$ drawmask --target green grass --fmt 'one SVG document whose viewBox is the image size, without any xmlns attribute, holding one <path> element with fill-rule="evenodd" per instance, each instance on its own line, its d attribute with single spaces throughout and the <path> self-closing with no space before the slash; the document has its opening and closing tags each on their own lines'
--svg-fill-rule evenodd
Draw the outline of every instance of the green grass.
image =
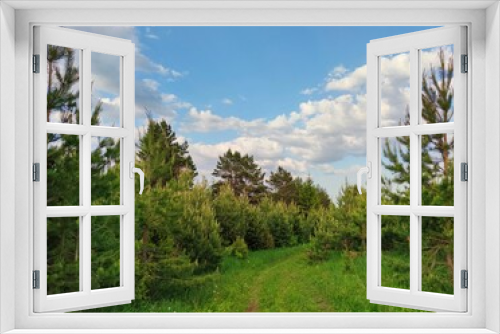
<svg viewBox="0 0 500 334">
<path fill-rule="evenodd" d="M 248 259 L 239 259 L 232 257 L 225 258 L 218 276 L 214 281 L 201 287 L 188 290 L 174 298 L 157 301 L 145 301 L 135 300 L 130 304 L 91 310 L 102 312 L 414 312 L 414 310 L 371 304 L 366 298 L 366 256 L 362 254 L 348 256 L 338 252 L 332 254 L 329 260 L 318 263 L 311 263 L 307 257 L 307 246 L 250 252 Z M 391 268 L 386 268 L 385 273 L 389 272 Z M 396 280 L 401 279 L 394 275 Z"/>
</svg>

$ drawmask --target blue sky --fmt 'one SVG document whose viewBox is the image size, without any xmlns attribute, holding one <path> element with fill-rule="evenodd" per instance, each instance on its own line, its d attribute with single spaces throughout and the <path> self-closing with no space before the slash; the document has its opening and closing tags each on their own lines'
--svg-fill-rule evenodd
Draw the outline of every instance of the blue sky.
<svg viewBox="0 0 500 334">
<path fill-rule="evenodd" d="M 172 124 L 178 136 L 189 141 L 193 157 L 201 174 L 209 178 L 218 156 L 229 148 L 237 149 L 254 155 L 267 173 L 281 164 L 297 176 L 310 176 L 334 197 L 345 180 L 354 181 L 356 169 L 365 164 L 365 111 L 366 45 L 370 40 L 423 30 L 431 27 L 79 27 L 78 29 L 132 40 L 136 45 L 136 124 L 139 129 L 145 124 L 144 108 L 150 110 L 155 118 L 165 118 Z M 110 102 L 106 106 L 112 114 L 112 100 L 117 91 L 103 84 L 95 93 Z M 91 63 L 99 77 L 113 76 L 104 60 Z M 387 92 L 394 95 L 394 101 L 404 102 L 402 85 L 398 86 L 396 80 L 395 86 Z M 395 61 L 404 61 L 403 57 L 391 57 L 387 68 L 397 68 Z M 404 82 L 406 73 L 402 73 L 399 78 Z"/>
</svg>

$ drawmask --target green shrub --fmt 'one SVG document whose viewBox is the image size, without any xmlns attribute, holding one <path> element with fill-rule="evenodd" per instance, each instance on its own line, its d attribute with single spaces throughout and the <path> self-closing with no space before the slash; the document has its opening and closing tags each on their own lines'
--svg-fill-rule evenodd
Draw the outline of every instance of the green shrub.
<svg viewBox="0 0 500 334">
<path fill-rule="evenodd" d="M 249 253 L 248 247 L 243 238 L 239 237 L 238 236 L 234 243 L 230 246 L 230 254 L 240 259 L 246 259 L 248 256 L 248 251 Z"/>
<path fill-rule="evenodd" d="M 271 232 L 276 247 L 285 247 L 293 245 L 293 226 L 287 212 L 287 205 L 282 202 L 273 202 L 270 198 L 265 198 L 260 202 L 260 207 L 263 218 L 267 223 Z"/>
<path fill-rule="evenodd" d="M 311 261 L 322 261 L 326 260 L 330 257 L 331 253 L 336 247 L 335 247 L 338 242 L 338 231 L 337 233 L 338 226 L 330 213 L 328 209 L 320 208 L 312 211 L 311 214 L 316 219 L 316 226 L 314 231 L 314 235 L 311 239 L 311 245 L 308 251 L 308 256 Z"/>
<path fill-rule="evenodd" d="M 361 195 L 358 194 L 356 186 L 345 184 L 342 188 L 337 197 L 337 205 L 334 211 L 334 215 L 335 219 L 338 223 L 339 242 L 335 246 L 336 250 L 347 251 L 366 251 L 366 192 Z"/>
<path fill-rule="evenodd" d="M 204 184 L 192 186 L 191 177 L 187 174 L 182 174 L 179 180 L 172 180 L 166 187 L 160 186 L 146 189 L 142 196 L 136 197 L 136 277 L 138 296 L 149 298 L 165 297 L 180 292 L 189 287 L 205 283 L 215 275 L 222 259 L 223 249 L 219 232 L 219 227 L 213 210 L 210 189 Z"/>
<path fill-rule="evenodd" d="M 248 227 L 245 215 L 249 205 L 248 198 L 241 196 L 237 197 L 232 189 L 229 185 L 223 184 L 219 189 L 218 193 L 213 202 L 213 206 L 215 211 L 215 217 L 220 226 L 220 233 L 222 240 L 224 246 L 228 246 L 235 242 L 238 237 L 244 237 Z"/>
<path fill-rule="evenodd" d="M 274 242 L 273 237 L 267 222 L 259 207 L 251 205 L 247 207 L 246 213 L 247 225 L 248 228 L 244 238 L 246 243 L 251 250 L 274 248 Z"/>
</svg>

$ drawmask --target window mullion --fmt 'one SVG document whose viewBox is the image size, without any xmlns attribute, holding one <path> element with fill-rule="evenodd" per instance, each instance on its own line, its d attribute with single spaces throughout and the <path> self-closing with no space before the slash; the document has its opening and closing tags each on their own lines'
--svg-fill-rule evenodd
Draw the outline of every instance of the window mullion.
<svg viewBox="0 0 500 334">
<path fill-rule="evenodd" d="M 92 109 L 91 104 L 91 50 L 88 48 L 83 49 L 82 74 L 82 97 L 81 95 L 82 107 L 81 113 L 82 120 L 82 124 L 85 128 L 85 133 L 82 137 L 83 148 L 81 151 L 82 157 L 81 161 L 82 165 L 80 171 L 81 186 L 83 194 L 82 205 L 88 210 L 81 220 L 83 220 L 83 224 L 81 238 L 82 251 L 81 256 L 83 291 L 87 293 L 91 292 L 91 217 L 90 213 L 91 199 L 91 134 L 90 130 Z"/>
<path fill-rule="evenodd" d="M 420 237 L 419 228 L 419 217 L 412 211 L 410 218 L 410 292 L 417 293 L 420 279 L 420 266 L 419 241 Z M 410 127 L 415 127 L 418 123 L 419 110 L 418 106 L 419 96 L 419 57 L 417 48 L 412 48 L 410 52 Z M 412 209 L 419 205 L 420 185 L 418 181 L 420 179 L 418 166 L 419 156 L 419 141 L 418 136 L 412 131 L 410 135 L 410 206 Z"/>
</svg>

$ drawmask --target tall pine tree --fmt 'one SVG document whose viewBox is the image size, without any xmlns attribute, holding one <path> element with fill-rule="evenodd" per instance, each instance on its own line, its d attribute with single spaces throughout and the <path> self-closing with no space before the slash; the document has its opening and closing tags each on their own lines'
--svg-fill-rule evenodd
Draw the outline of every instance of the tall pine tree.
<svg viewBox="0 0 500 334">
<path fill-rule="evenodd" d="M 189 153 L 189 145 L 187 141 L 179 143 L 175 133 L 170 125 L 165 120 L 155 121 L 148 113 L 148 125 L 146 131 L 139 139 L 137 156 L 138 164 L 145 174 L 150 187 L 161 186 L 165 186 L 171 179 L 178 179 L 182 172 L 190 172 L 194 178 L 197 174 L 196 167 Z"/>
<path fill-rule="evenodd" d="M 251 203 L 258 203 L 262 197 L 267 193 L 267 188 L 264 183 L 264 179 L 265 173 L 262 172 L 260 167 L 254 162 L 254 157 L 247 154 L 243 155 L 240 152 L 229 149 L 223 156 L 220 156 L 212 175 L 221 179 L 213 185 L 216 193 L 217 193 L 220 186 L 224 184 L 229 184 L 236 196 L 247 196 Z"/>
</svg>

